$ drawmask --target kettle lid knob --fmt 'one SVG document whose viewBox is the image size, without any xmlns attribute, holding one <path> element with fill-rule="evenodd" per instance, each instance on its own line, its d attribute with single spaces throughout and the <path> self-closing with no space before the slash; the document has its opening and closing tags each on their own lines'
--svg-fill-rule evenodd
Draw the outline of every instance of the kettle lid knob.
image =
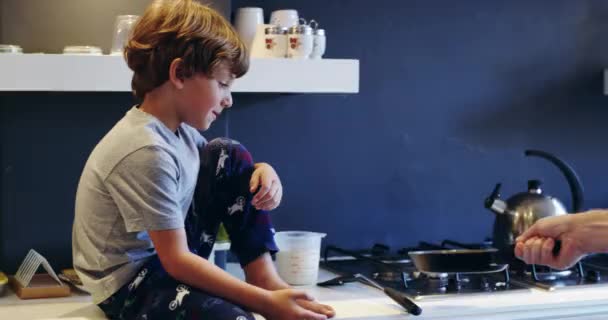
<svg viewBox="0 0 608 320">
<path fill-rule="evenodd" d="M 541 188 L 542 182 L 539 180 L 529 180 L 528 183 L 528 191 L 531 192 L 537 193 L 541 193 Z"/>
</svg>

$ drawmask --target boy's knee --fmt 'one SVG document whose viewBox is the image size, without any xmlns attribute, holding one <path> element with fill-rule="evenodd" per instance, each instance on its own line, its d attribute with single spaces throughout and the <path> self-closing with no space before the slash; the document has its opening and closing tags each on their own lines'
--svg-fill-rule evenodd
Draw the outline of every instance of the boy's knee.
<svg viewBox="0 0 608 320">
<path fill-rule="evenodd" d="M 214 155 L 212 158 L 222 159 L 224 157 L 229 157 L 232 162 L 237 162 L 241 166 L 246 166 L 253 165 L 253 161 L 252 156 L 248 150 L 242 144 L 237 141 L 227 138 L 222 137 L 211 140 L 205 147 L 204 152 L 210 154 Z"/>
<path fill-rule="evenodd" d="M 224 147 L 224 148 L 232 144 L 233 140 L 228 138 L 223 137 L 219 137 L 212 140 L 207 143 L 205 147 L 206 148 L 215 150 Z"/>
<path fill-rule="evenodd" d="M 255 317 L 251 313 L 243 311 L 243 310 L 237 307 L 234 308 L 237 308 L 231 311 L 233 312 L 228 312 L 218 316 L 219 317 L 217 317 L 213 319 L 222 320 L 255 320 Z"/>
</svg>

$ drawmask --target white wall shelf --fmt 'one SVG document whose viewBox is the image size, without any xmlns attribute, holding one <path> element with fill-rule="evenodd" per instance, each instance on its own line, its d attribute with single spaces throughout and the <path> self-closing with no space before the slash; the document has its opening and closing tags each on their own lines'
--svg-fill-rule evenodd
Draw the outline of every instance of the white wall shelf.
<svg viewBox="0 0 608 320">
<path fill-rule="evenodd" d="M 608 69 L 604 69 L 604 95 L 608 95 Z"/>
<path fill-rule="evenodd" d="M 96 92 L 130 92 L 131 73 L 121 56 L 84 56 L 53 54 L 1 54 L 0 59 L 0 91 L 39 91 Z M 252 59 L 249 72 L 243 77 L 235 81 L 232 92 L 287 93 L 359 93 L 359 61 L 346 59 L 297 60 L 290 59 Z"/>
</svg>

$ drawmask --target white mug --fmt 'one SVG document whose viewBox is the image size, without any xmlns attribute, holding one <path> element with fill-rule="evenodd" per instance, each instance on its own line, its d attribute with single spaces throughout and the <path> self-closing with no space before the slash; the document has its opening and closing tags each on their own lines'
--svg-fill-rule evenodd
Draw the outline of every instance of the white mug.
<svg viewBox="0 0 608 320">
<path fill-rule="evenodd" d="M 297 10 L 289 9 L 283 10 L 277 10 L 272 12 L 270 18 L 270 24 L 277 25 L 284 28 L 289 28 L 298 25 L 299 20 L 299 16 Z"/>
<path fill-rule="evenodd" d="M 255 37 L 258 25 L 262 24 L 264 23 L 263 16 L 263 9 L 255 7 L 247 7 L 243 8 L 239 8 L 236 13 L 235 18 L 235 28 L 241 39 L 249 49 L 251 49 L 254 38 Z"/>
</svg>

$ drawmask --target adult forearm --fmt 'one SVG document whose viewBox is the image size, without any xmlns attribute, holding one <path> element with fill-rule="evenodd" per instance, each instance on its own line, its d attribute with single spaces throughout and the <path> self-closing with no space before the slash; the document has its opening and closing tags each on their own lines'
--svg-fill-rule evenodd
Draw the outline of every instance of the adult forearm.
<svg viewBox="0 0 608 320">
<path fill-rule="evenodd" d="M 583 248 L 588 253 L 608 253 L 608 210 L 594 210 L 591 211 L 575 215 L 575 224 L 582 230 L 576 233 L 580 235 Z"/>
</svg>

